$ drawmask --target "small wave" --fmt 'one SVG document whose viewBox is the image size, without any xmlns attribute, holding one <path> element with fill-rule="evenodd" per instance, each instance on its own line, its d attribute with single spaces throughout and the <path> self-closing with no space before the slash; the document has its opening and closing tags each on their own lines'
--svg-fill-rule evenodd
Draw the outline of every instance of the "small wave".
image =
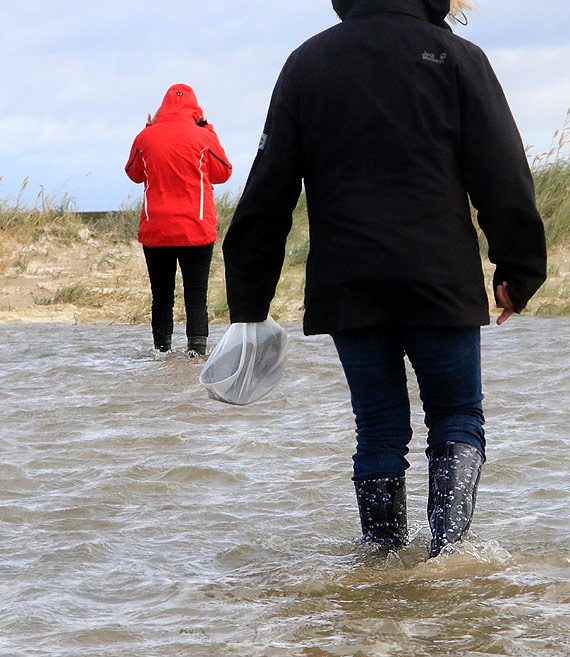
<svg viewBox="0 0 570 657">
<path fill-rule="evenodd" d="M 489 575 L 503 570 L 514 562 L 513 557 L 495 541 L 481 541 L 472 536 L 467 539 L 445 547 L 437 558 L 429 558 L 429 549 L 430 539 L 423 531 L 417 530 L 411 536 L 409 543 L 401 549 L 388 551 L 380 550 L 374 544 L 364 543 L 360 538 L 356 543 L 353 562 L 354 572 L 343 574 L 343 579 L 357 580 L 364 585 L 374 585 L 380 581 L 397 583 L 416 580 L 450 580 Z"/>
<path fill-rule="evenodd" d="M 184 347 L 177 347 L 166 352 L 162 352 L 152 347 L 146 347 L 138 346 L 135 350 L 135 354 L 134 358 L 137 360 L 156 361 L 160 362 L 164 361 L 181 360 L 186 360 L 199 365 L 203 365 L 206 361 L 209 354 L 205 356 L 199 356 L 192 354 Z"/>
<path fill-rule="evenodd" d="M 205 480 L 210 484 L 213 482 L 231 484 L 242 483 L 248 481 L 247 475 L 226 472 L 213 468 L 208 467 L 186 466 L 181 466 L 171 469 L 162 476 L 161 480 L 174 483 L 184 483 Z"/>
<path fill-rule="evenodd" d="M 465 539 L 457 543 L 445 546 L 438 556 L 417 565 L 410 574 L 410 579 L 453 579 L 458 578 L 463 579 L 472 576 L 487 574 L 501 570 L 513 562 L 513 558 L 508 551 L 501 547 L 497 541 L 480 541 L 476 539 L 469 540 Z"/>
</svg>

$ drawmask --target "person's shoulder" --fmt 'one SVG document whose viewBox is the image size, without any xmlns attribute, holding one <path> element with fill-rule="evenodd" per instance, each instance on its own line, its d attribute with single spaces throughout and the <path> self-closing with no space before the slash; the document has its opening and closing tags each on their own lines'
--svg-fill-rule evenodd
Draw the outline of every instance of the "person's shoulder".
<svg viewBox="0 0 570 657">
<path fill-rule="evenodd" d="M 148 126 L 144 128 L 136 135 L 136 136 L 134 140 L 134 144 L 138 147 L 140 147 L 142 143 L 144 143 L 147 137 L 149 128 Z"/>
<path fill-rule="evenodd" d="M 298 50 L 303 50 L 312 48 L 336 39 L 342 34 L 346 27 L 344 23 L 338 23 L 314 35 L 309 38 L 299 46 Z"/>
<path fill-rule="evenodd" d="M 488 57 L 480 46 L 453 32 L 452 29 L 447 29 L 431 24 L 423 22 L 419 28 L 422 32 L 422 37 L 427 37 L 426 42 L 431 43 L 434 37 L 437 41 L 437 45 L 445 55 L 447 61 L 453 64 L 457 70 L 471 72 L 474 74 L 483 73 L 491 67 Z M 415 36 L 420 38 L 420 33 Z M 429 55 L 429 51 L 423 54 Z"/>
<path fill-rule="evenodd" d="M 445 31 L 446 37 L 449 41 L 450 45 L 461 58 L 471 62 L 487 62 L 488 58 L 482 48 L 476 44 L 450 31 Z"/>
<path fill-rule="evenodd" d="M 143 130 L 137 135 L 137 139 L 141 140 L 145 140 L 154 137 L 160 130 L 159 126 L 156 122 L 152 124 L 147 124 Z"/>
<path fill-rule="evenodd" d="M 343 24 L 339 23 L 316 34 L 309 38 L 296 48 L 291 54 L 288 59 L 288 63 L 293 64 L 307 57 L 310 57 L 316 52 L 336 41 L 342 33 L 343 29 Z"/>
<path fill-rule="evenodd" d="M 202 144 L 209 147 L 215 145 L 220 141 L 213 125 L 208 123 L 208 124 L 201 126 L 196 125 L 191 127 L 191 139 L 198 145 Z"/>
</svg>

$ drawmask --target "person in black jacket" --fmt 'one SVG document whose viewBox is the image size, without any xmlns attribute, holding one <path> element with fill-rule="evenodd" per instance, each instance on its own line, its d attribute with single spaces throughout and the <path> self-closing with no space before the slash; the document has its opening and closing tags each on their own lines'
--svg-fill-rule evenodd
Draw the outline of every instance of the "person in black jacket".
<svg viewBox="0 0 570 657">
<path fill-rule="evenodd" d="M 481 468 L 485 458 L 480 363 L 480 327 L 490 321 L 476 229 L 471 219 L 469 197 L 477 211 L 478 223 L 489 241 L 489 258 L 496 266 L 493 283 L 501 322 L 521 311 L 546 278 L 546 251 L 543 225 L 536 208 L 533 183 L 521 139 L 502 90 L 484 53 L 477 46 L 454 35 L 445 20 L 451 9 L 449 0 L 332 0 L 342 23 L 308 40 L 288 58 L 275 87 L 257 157 L 223 245 L 231 322 L 265 321 L 279 278 L 293 212 L 304 182 L 310 223 L 310 246 L 306 275 L 304 333 L 331 333 L 349 383 L 357 431 L 354 478 L 364 538 L 386 548 L 400 547 L 406 541 L 405 459 L 412 433 L 404 361 L 407 354 L 418 379 L 428 429 L 429 487 L 428 514 L 432 535 L 431 556 L 436 556 L 446 544 L 458 541 L 470 525 Z M 465 6 L 465 0 L 456 0 L 455 9 Z"/>
</svg>

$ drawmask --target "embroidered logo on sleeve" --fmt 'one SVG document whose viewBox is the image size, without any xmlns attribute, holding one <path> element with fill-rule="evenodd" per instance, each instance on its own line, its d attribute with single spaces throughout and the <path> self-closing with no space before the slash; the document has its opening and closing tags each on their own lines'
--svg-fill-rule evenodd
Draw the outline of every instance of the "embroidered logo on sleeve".
<svg viewBox="0 0 570 657">
<path fill-rule="evenodd" d="M 441 53 L 438 58 L 435 54 L 430 52 L 424 51 L 422 55 L 422 59 L 436 64 L 444 64 L 446 60 L 447 56 L 446 52 Z"/>
<path fill-rule="evenodd" d="M 263 151 L 264 150 L 267 143 L 268 137 L 268 135 L 264 133 L 261 137 L 258 148 L 259 151 Z"/>
</svg>

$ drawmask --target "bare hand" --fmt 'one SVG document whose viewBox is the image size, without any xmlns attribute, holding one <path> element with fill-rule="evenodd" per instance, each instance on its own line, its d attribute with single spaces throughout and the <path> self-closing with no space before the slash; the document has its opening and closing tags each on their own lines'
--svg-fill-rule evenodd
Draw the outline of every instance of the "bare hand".
<svg viewBox="0 0 570 657">
<path fill-rule="evenodd" d="M 151 115 L 149 112 L 147 120 L 147 125 L 152 125 L 157 122 L 158 112 L 159 111 L 155 112 L 154 116 L 151 117 Z"/>
<path fill-rule="evenodd" d="M 514 308 L 507 291 L 508 284 L 505 280 L 503 283 L 497 286 L 496 294 L 497 300 L 497 308 L 502 308 L 503 312 L 497 320 L 497 324 L 501 325 L 509 319 L 515 312 Z"/>
</svg>

